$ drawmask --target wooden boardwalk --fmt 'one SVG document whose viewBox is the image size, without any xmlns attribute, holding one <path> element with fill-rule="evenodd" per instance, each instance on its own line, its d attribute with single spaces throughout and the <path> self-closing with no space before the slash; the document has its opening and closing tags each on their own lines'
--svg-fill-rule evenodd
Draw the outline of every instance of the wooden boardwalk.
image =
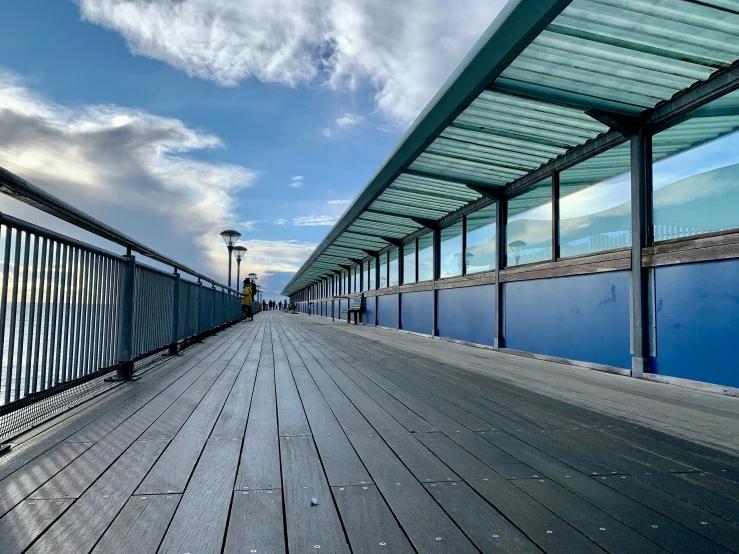
<svg viewBox="0 0 739 554">
<path fill-rule="evenodd" d="M 314 317 L 269 313 L 235 326 L 146 371 L 135 383 L 125 384 L 20 437 L 12 451 L 0 459 L 0 551 L 4 553 L 286 553 L 564 553 L 739 552 L 739 458 L 734 454 L 738 400 L 656 384 L 637 390 L 631 405 L 625 391 L 631 382 L 622 376 L 598 375 L 553 364 L 405 334 L 340 324 Z M 610 416 L 604 400 L 615 396 L 632 417 Z M 549 373 L 528 387 L 524 378 L 528 370 Z M 703 424 L 708 439 L 698 442 L 685 439 Z M 583 383 L 592 389 L 593 407 L 577 392 Z M 678 422 L 681 403 L 697 422 Z M 674 413 L 676 432 L 671 432 L 670 413 Z M 634 424 L 637 415 L 649 426 Z"/>
</svg>

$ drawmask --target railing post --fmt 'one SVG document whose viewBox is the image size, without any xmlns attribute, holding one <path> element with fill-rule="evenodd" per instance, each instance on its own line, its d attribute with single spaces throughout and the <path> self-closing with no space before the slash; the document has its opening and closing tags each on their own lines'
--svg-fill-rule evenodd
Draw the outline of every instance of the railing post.
<svg viewBox="0 0 739 554">
<path fill-rule="evenodd" d="M 215 284 L 213 282 L 212 287 L 212 310 L 211 325 L 211 329 L 217 328 L 216 321 L 217 321 L 216 316 L 216 305 L 217 293 Z"/>
<path fill-rule="evenodd" d="M 174 271 L 173 294 L 172 325 L 171 341 L 169 347 L 168 355 L 175 356 L 178 352 L 178 345 L 179 331 L 178 327 L 179 323 L 179 313 L 180 287 L 181 277 L 176 267 Z"/>
<path fill-rule="evenodd" d="M 127 256 L 128 261 L 124 269 L 121 312 L 120 345 L 120 356 L 119 365 L 117 369 L 116 380 L 131 380 L 133 376 L 134 363 L 133 360 L 134 355 L 133 350 L 133 332 L 135 300 L 135 281 L 136 267 L 135 256 L 130 253 Z"/>
<path fill-rule="evenodd" d="M 203 331 L 202 319 L 201 315 L 202 293 L 202 280 L 198 279 L 197 287 L 196 304 L 196 335 L 200 335 Z"/>
</svg>

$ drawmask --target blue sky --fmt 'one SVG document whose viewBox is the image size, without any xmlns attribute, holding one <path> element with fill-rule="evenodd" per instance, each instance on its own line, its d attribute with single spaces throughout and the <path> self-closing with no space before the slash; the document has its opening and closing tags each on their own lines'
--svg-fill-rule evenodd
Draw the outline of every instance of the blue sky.
<svg viewBox="0 0 739 554">
<path fill-rule="evenodd" d="M 0 165 L 165 253 L 225 281 L 226 253 L 217 231 L 230 226 L 241 231 L 249 250 L 243 269 L 257 272 L 268 296 L 274 297 L 359 191 L 413 120 L 500 10 L 504 1 L 397 0 L 392 2 L 352 0 L 257 0 L 239 3 L 228 0 L 78 0 L 27 0 L 3 5 L 4 38 L 0 59 Z M 0 199 L 0 210 L 97 243 L 102 242 L 4 197 Z"/>
</svg>

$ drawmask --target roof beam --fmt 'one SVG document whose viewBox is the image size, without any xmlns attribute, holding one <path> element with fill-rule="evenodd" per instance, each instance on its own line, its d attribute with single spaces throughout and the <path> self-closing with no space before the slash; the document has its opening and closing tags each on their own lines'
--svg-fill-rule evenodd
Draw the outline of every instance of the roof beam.
<svg viewBox="0 0 739 554">
<path fill-rule="evenodd" d="M 487 198 L 498 200 L 502 198 L 502 194 L 495 192 L 492 188 L 470 184 L 465 185 L 470 189 Z"/>
<path fill-rule="evenodd" d="M 400 239 L 395 239 L 390 237 L 386 237 L 384 236 L 380 238 L 389 244 L 398 247 L 403 243 Z"/>
<path fill-rule="evenodd" d="M 586 115 L 616 131 L 628 138 L 633 136 L 637 133 L 639 126 L 639 118 L 634 116 L 629 116 L 592 108 L 585 111 Z"/>
<path fill-rule="evenodd" d="M 433 230 L 437 229 L 439 225 L 438 224 L 437 220 L 435 220 L 424 218 L 415 218 L 410 218 L 419 225 L 423 227 L 428 229 Z"/>
</svg>

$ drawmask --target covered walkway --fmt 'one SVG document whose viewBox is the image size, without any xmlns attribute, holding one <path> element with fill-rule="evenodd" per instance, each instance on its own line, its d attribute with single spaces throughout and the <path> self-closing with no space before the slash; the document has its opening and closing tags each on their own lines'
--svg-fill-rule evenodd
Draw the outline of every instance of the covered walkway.
<svg viewBox="0 0 739 554">
<path fill-rule="evenodd" d="M 152 367 L 137 381 L 120 386 L 17 438 L 15 447 L 0 460 L 0 549 L 3 553 L 166 552 L 330 553 L 605 552 L 739 552 L 739 420 L 738 399 L 655 383 L 622 377 L 393 331 L 335 323 L 323 318 L 268 312 L 233 327 Z"/>
</svg>

